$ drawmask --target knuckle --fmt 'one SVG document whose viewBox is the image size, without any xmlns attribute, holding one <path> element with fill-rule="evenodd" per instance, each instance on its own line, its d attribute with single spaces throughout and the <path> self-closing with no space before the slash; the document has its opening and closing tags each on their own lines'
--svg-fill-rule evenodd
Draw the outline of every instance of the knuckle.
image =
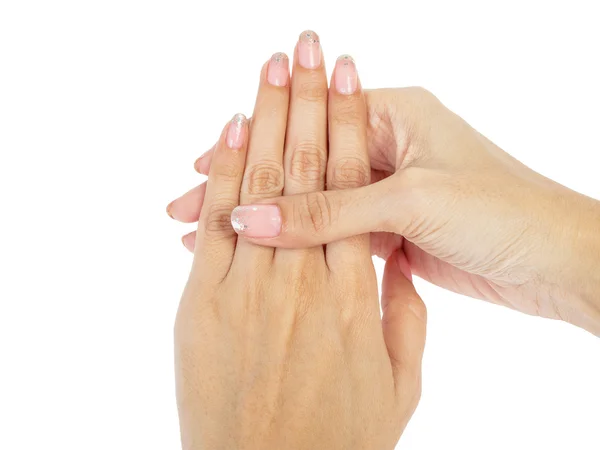
<svg viewBox="0 0 600 450">
<path fill-rule="evenodd" d="M 327 90 L 323 83 L 318 81 L 308 81 L 300 84 L 297 93 L 298 98 L 310 102 L 325 102 L 327 95 Z"/>
<path fill-rule="evenodd" d="M 301 183 L 312 182 L 321 180 L 324 175 L 325 166 L 326 164 L 325 149 L 313 142 L 300 142 L 293 148 L 290 175 L 294 179 Z"/>
<path fill-rule="evenodd" d="M 259 164 L 252 166 L 247 169 L 247 174 L 248 182 L 247 189 L 250 194 L 257 194 L 261 195 L 276 194 L 282 190 L 284 178 L 282 164 L 272 161 L 264 161 Z"/>
<path fill-rule="evenodd" d="M 338 160 L 334 166 L 330 183 L 328 183 L 333 189 L 342 189 L 365 186 L 369 184 L 370 178 L 370 169 L 364 161 L 356 157 L 348 157 Z"/>
<path fill-rule="evenodd" d="M 218 180 L 222 181 L 227 182 L 235 180 L 240 176 L 241 168 L 238 162 L 230 161 L 222 161 L 214 165 L 214 175 Z"/>
<path fill-rule="evenodd" d="M 217 236 L 227 237 L 228 236 L 232 236 L 236 233 L 231 225 L 231 213 L 235 206 L 235 205 L 227 203 L 220 203 L 211 205 L 205 220 L 205 234 L 210 237 Z"/>
<path fill-rule="evenodd" d="M 307 228 L 312 230 L 317 233 L 322 232 L 330 226 L 332 219 L 332 215 L 331 206 L 325 194 L 321 192 L 313 192 L 304 195 L 304 200 L 301 204 L 302 210 L 298 216 L 300 219 L 302 228 Z"/>
</svg>

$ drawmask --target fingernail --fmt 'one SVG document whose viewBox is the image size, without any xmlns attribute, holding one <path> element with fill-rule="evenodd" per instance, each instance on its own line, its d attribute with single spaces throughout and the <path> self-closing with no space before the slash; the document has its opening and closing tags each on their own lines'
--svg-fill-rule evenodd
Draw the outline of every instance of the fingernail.
<svg viewBox="0 0 600 450">
<path fill-rule="evenodd" d="M 358 77 L 355 62 L 349 55 L 343 55 L 338 58 L 336 63 L 334 81 L 337 92 L 341 94 L 350 95 L 356 91 L 358 84 Z"/>
<path fill-rule="evenodd" d="M 318 35 L 314 31 L 306 30 L 300 36 L 298 46 L 298 61 L 301 66 L 308 69 L 314 69 L 320 66 L 321 62 L 321 48 Z"/>
<path fill-rule="evenodd" d="M 247 206 L 238 206 L 232 211 L 231 218 L 231 222 L 234 229 L 238 234 L 253 238 L 270 238 L 277 237 L 281 231 L 281 214 L 278 205 L 249 205 Z"/>
<path fill-rule="evenodd" d="M 278 86 L 285 86 L 288 84 L 289 76 L 289 61 L 287 56 L 283 53 L 275 53 L 271 58 L 268 66 L 267 73 L 267 80 L 271 85 Z"/>
<path fill-rule="evenodd" d="M 172 202 L 167 205 L 166 211 L 170 218 L 171 217 L 173 220 L 174 218 L 171 211 L 172 209 L 173 202 Z"/>
<path fill-rule="evenodd" d="M 412 283 L 413 279 L 410 265 L 404 252 L 401 249 L 396 252 L 396 259 L 400 270 L 405 277 Z"/>
<path fill-rule="evenodd" d="M 236 114 L 231 121 L 229 127 L 227 134 L 226 142 L 228 147 L 232 149 L 240 149 L 244 143 L 245 133 L 245 129 L 246 117 L 242 114 Z"/>
</svg>

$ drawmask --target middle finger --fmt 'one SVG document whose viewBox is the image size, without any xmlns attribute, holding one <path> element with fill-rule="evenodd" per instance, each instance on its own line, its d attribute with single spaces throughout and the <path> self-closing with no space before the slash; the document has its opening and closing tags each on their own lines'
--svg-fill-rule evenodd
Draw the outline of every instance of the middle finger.
<svg viewBox="0 0 600 450">
<path fill-rule="evenodd" d="M 290 195 L 323 191 L 325 186 L 325 176 L 327 160 L 327 99 L 328 95 L 327 80 L 322 51 L 318 35 L 312 31 L 305 31 L 300 36 L 296 47 L 291 85 L 291 96 L 284 154 L 284 166 L 285 178 L 284 195 Z M 289 256 L 297 259 L 298 252 L 278 248 L 276 258 Z M 314 249 L 306 250 L 304 254 L 323 254 L 323 248 L 320 246 Z"/>
<path fill-rule="evenodd" d="M 326 164 L 327 160 L 327 81 L 320 43 L 318 35 L 311 31 L 306 31 L 301 34 L 296 48 L 291 90 L 291 99 L 284 156 L 285 178 L 284 196 L 324 190 Z"/>
</svg>

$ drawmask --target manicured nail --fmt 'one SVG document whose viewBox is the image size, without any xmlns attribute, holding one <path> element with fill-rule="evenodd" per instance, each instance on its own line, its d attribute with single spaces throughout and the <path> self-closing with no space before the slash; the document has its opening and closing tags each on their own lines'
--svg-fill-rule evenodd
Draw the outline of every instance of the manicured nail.
<svg viewBox="0 0 600 450">
<path fill-rule="evenodd" d="M 298 61 L 301 66 L 308 69 L 314 69 L 320 66 L 322 56 L 320 43 L 318 35 L 313 31 L 305 31 L 300 36 L 298 46 Z"/>
<path fill-rule="evenodd" d="M 267 73 L 267 80 L 271 85 L 278 86 L 285 86 L 288 84 L 289 76 L 289 61 L 287 56 L 283 53 L 275 53 L 271 58 L 268 66 Z"/>
<path fill-rule="evenodd" d="M 226 142 L 228 147 L 232 149 L 240 149 L 243 145 L 245 137 L 245 131 L 246 129 L 245 124 L 247 120 L 243 114 L 236 114 L 231 121 L 229 127 L 227 134 Z"/>
<path fill-rule="evenodd" d="M 349 55 L 343 55 L 338 58 L 336 63 L 334 81 L 337 92 L 341 94 L 350 95 L 356 91 L 358 84 L 358 77 L 355 62 Z"/>
<path fill-rule="evenodd" d="M 281 214 L 278 205 L 248 205 L 246 206 L 238 206 L 232 211 L 231 218 L 231 222 L 234 229 L 237 233 L 251 238 L 270 238 L 277 237 L 281 231 Z"/>
<path fill-rule="evenodd" d="M 167 205 L 166 211 L 170 218 L 171 217 L 173 220 L 174 218 L 171 211 L 172 209 L 173 202 L 172 202 Z"/>
<path fill-rule="evenodd" d="M 402 250 L 396 250 L 396 257 L 398 266 L 403 275 L 412 283 L 413 279 L 410 265 L 405 254 Z"/>
</svg>

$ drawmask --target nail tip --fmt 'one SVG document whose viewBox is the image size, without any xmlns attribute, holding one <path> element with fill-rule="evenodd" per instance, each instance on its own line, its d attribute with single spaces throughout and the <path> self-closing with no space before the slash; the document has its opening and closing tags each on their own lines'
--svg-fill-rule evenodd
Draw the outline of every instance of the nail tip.
<svg viewBox="0 0 600 450">
<path fill-rule="evenodd" d="M 236 218 L 237 219 L 231 218 L 231 223 L 232 227 L 237 234 L 242 234 L 246 231 L 247 227 L 247 226 L 238 219 Z"/>
<path fill-rule="evenodd" d="M 305 30 L 300 34 L 299 39 L 301 41 L 313 44 L 316 43 L 320 43 L 320 40 L 319 36 L 315 31 L 308 29 L 309 30 Z"/>
<path fill-rule="evenodd" d="M 348 61 L 353 63 L 355 62 L 352 56 L 348 54 L 341 54 L 337 59 L 337 61 Z"/>
<path fill-rule="evenodd" d="M 275 52 L 271 57 L 271 61 L 275 63 L 281 63 L 287 60 L 289 60 L 288 56 L 283 52 Z"/>
<path fill-rule="evenodd" d="M 246 122 L 247 120 L 246 116 L 244 114 L 240 113 L 236 113 L 233 117 L 231 121 L 236 124 L 240 125 Z"/>
</svg>

